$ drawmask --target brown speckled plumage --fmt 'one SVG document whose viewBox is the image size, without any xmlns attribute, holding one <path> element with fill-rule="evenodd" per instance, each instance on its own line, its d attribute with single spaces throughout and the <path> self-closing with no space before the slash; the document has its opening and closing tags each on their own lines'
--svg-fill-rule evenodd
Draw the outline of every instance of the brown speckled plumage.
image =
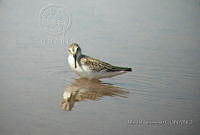
<svg viewBox="0 0 200 135">
<path fill-rule="evenodd" d="M 114 66 L 110 64 L 99 60 L 85 55 L 82 55 L 81 59 L 80 57 L 80 64 L 83 65 L 87 65 L 92 71 L 97 72 L 110 72 L 125 71 L 132 71 L 132 69 L 130 68 L 124 67 L 120 67 Z"/>
</svg>

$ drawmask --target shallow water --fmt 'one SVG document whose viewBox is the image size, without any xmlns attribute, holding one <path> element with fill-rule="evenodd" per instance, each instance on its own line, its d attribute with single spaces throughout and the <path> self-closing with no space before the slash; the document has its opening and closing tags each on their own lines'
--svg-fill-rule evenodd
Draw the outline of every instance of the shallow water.
<svg viewBox="0 0 200 135">
<path fill-rule="evenodd" d="M 200 13 L 200 2 L 197 0 L 185 1 L 181 0 L 171 1 L 156 1 L 152 0 L 148 1 L 102 1 L 96 2 L 87 0 L 82 3 L 75 1 L 57 1 L 56 3 L 49 0 L 43 1 L 30 1 L 22 0 L 19 2 L 14 0 L 10 1 L 0 0 L 0 46 L 0 134 L 4 135 L 51 134 L 85 134 L 89 135 L 98 134 L 153 134 L 198 134 L 200 122 L 199 118 L 200 110 L 199 98 L 200 94 L 200 52 Z M 78 78 L 78 76 L 71 72 L 67 62 L 67 45 L 74 40 L 79 43 L 83 52 L 89 55 L 119 66 L 127 66 L 133 68 L 133 72 L 112 78 L 94 82 L 89 82 Z M 62 30 L 50 25 L 45 29 L 45 25 L 41 24 L 41 14 L 52 12 L 47 8 L 50 3 L 56 5 L 62 6 L 60 13 L 64 10 L 68 17 L 63 24 L 62 15 L 60 21 L 60 26 L 67 23 L 68 25 L 63 34 L 57 34 L 55 30 Z M 57 16 L 53 16 L 51 24 Z M 50 34 L 47 28 L 52 28 Z"/>
</svg>

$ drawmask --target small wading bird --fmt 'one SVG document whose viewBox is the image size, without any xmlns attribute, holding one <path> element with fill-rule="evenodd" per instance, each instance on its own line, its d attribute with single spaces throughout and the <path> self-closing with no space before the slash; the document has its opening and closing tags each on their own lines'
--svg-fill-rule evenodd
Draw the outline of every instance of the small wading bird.
<svg viewBox="0 0 200 135">
<path fill-rule="evenodd" d="M 114 66 L 110 64 L 99 60 L 88 56 L 83 54 L 82 55 L 81 49 L 77 43 L 73 43 L 69 46 L 68 51 L 69 55 L 68 58 L 68 62 L 72 70 L 76 73 L 81 77 L 83 78 L 94 79 L 108 78 L 111 77 L 125 73 L 132 71 L 132 69 L 131 68 Z"/>
</svg>

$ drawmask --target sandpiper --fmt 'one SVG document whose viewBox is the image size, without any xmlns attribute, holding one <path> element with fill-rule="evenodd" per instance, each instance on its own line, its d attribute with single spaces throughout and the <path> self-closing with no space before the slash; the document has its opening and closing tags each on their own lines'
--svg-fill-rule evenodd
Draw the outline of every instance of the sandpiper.
<svg viewBox="0 0 200 135">
<path fill-rule="evenodd" d="M 125 73 L 132 71 L 132 69 L 131 68 L 114 66 L 110 64 L 94 58 L 90 57 L 86 55 L 82 54 L 81 49 L 77 43 L 73 43 L 69 46 L 68 51 L 69 55 L 68 58 L 68 62 L 72 70 L 76 73 L 81 77 L 91 79 L 96 79 L 107 78 L 111 77 Z"/>
</svg>

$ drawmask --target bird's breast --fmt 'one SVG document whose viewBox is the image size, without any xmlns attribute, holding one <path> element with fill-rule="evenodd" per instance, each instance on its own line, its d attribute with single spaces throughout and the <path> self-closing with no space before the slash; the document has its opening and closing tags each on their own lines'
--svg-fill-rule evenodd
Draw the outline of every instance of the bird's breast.
<svg viewBox="0 0 200 135">
<path fill-rule="evenodd" d="M 69 55 L 68 58 L 68 62 L 70 66 L 72 69 L 75 68 L 75 60 L 73 56 L 71 55 Z"/>
<path fill-rule="evenodd" d="M 77 61 L 76 62 L 76 69 L 75 66 L 75 60 L 73 56 L 69 55 L 68 58 L 68 62 L 72 70 L 78 74 L 82 72 L 82 69 Z"/>
</svg>

